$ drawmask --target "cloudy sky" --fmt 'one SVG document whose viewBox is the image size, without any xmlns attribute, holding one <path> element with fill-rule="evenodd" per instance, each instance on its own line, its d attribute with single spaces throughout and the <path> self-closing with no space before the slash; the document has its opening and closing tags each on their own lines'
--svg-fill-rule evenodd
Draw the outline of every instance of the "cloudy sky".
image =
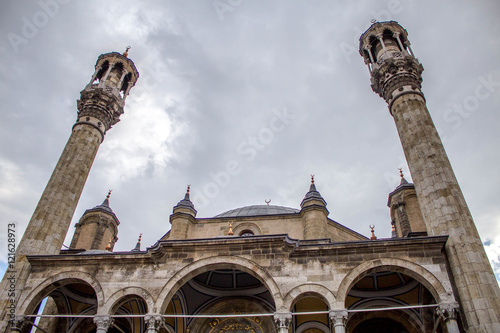
<svg viewBox="0 0 500 333">
<path fill-rule="evenodd" d="M 500 179 L 498 168 L 500 161 L 500 30 L 498 1 L 288 1 L 221 0 L 173 1 L 94 1 L 44 0 L 36 1 L 3 1 L 0 13 L 0 215 L 4 230 L 9 222 L 17 223 L 19 240 L 69 136 L 76 117 L 76 100 L 92 75 L 98 55 L 112 51 L 123 52 L 128 45 L 132 46 L 129 55 L 141 74 L 130 94 L 121 121 L 108 132 L 93 165 L 64 244 L 69 245 L 76 223 L 86 209 L 99 205 L 112 188 L 111 206 L 121 222 L 116 250 L 132 250 L 139 234 L 143 232 L 143 247 L 152 245 L 170 229 L 169 216 L 177 202 L 183 198 L 187 184 L 191 184 L 198 217 L 209 217 L 237 207 L 265 203 L 298 208 L 314 173 L 317 187 L 327 202 L 331 218 L 367 236 L 372 223 L 379 238 L 390 237 L 390 219 L 386 196 L 399 184 L 398 167 L 402 167 L 409 181 L 410 177 L 393 120 L 384 101 L 371 91 L 368 71 L 357 51 L 358 39 L 372 19 L 397 21 L 408 30 L 412 48 L 425 68 L 423 89 L 432 115 L 498 276 L 500 269 Z M 5 231 L 1 231 L 0 248 L 6 249 Z M 0 252 L 0 260 L 5 268 L 6 250 Z"/>
</svg>

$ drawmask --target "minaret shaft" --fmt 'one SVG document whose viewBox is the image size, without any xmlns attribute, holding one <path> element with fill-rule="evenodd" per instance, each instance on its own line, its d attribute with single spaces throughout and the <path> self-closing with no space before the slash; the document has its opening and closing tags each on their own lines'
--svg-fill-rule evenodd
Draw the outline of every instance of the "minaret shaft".
<svg viewBox="0 0 500 333">
<path fill-rule="evenodd" d="M 79 124 L 74 127 L 71 135 L 46 187 L 24 234 L 18 249 L 18 255 L 25 255 L 42 254 L 54 255 L 59 253 L 81 194 L 102 139 L 102 133 L 91 125 Z"/>
<path fill-rule="evenodd" d="M 419 94 L 406 94 L 396 99 L 393 103 L 391 109 L 415 186 L 423 217 L 430 235 L 449 235 L 446 250 L 455 282 L 458 296 L 468 323 L 469 327 L 489 327 L 482 325 L 498 323 L 499 318 L 495 317 L 495 308 L 497 315 L 500 308 L 500 297 L 498 285 L 482 244 L 481 240 L 472 218 L 441 141 L 426 106 L 424 99 Z M 477 309 L 477 303 L 484 304 L 485 309 Z"/>
<path fill-rule="evenodd" d="M 375 23 L 360 37 L 360 52 L 369 68 L 371 75 L 372 89 L 388 103 L 391 114 L 394 118 L 415 187 L 423 218 L 429 235 L 449 235 L 445 248 L 456 287 L 455 292 L 461 307 L 462 318 L 468 332 L 500 332 L 500 290 L 482 243 L 439 136 L 428 111 L 421 89 L 423 67 L 411 51 L 407 33 L 396 21 Z"/>
</svg>

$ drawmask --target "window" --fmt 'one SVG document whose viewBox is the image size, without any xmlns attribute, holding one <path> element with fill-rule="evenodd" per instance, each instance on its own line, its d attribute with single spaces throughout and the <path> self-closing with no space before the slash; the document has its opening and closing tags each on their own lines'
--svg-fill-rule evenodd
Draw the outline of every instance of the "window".
<svg viewBox="0 0 500 333">
<path fill-rule="evenodd" d="M 255 234 L 250 230 L 246 230 L 242 231 L 239 235 L 241 237 L 245 237 L 252 236 Z"/>
</svg>

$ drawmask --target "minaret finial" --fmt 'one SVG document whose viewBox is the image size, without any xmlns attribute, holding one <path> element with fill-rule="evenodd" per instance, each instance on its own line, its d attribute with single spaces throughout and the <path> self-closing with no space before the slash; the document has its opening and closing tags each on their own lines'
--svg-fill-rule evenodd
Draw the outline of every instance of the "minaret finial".
<svg viewBox="0 0 500 333">
<path fill-rule="evenodd" d="M 404 177 L 403 173 L 402 168 L 398 168 L 399 172 L 400 170 L 400 175 L 402 181 L 404 178 Z"/>
<path fill-rule="evenodd" d="M 136 244 L 135 248 L 130 251 L 134 252 L 141 251 L 140 246 L 141 248 L 141 243 L 142 233 L 140 233 L 137 244 Z"/>
<path fill-rule="evenodd" d="M 311 185 L 314 185 L 314 176 L 312 173 L 311 178 Z"/>
<path fill-rule="evenodd" d="M 234 232 L 233 234 L 232 222 L 229 222 L 229 227 L 228 236 L 233 236 Z"/>
<path fill-rule="evenodd" d="M 268 206 L 271 201 L 271 199 L 267 200 L 265 199 L 266 204 L 267 204 Z"/>
<path fill-rule="evenodd" d="M 190 192 L 190 185 L 191 187 L 190 183 L 188 186 L 187 184 L 187 194 L 191 193 Z"/>
<path fill-rule="evenodd" d="M 131 46 L 127 46 L 126 49 L 126 50 L 123 54 L 123 56 L 128 57 L 128 52 L 130 48 L 131 50 Z"/>
<path fill-rule="evenodd" d="M 105 249 L 107 250 L 105 251 L 112 252 L 111 250 L 112 246 L 112 239 L 111 237 L 108 243 L 108 244 Z"/>
<path fill-rule="evenodd" d="M 372 240 L 376 240 L 377 238 L 374 233 L 374 231 L 375 225 L 369 225 L 369 226 L 371 230 L 372 235 L 371 235 L 370 239 Z"/>
<path fill-rule="evenodd" d="M 107 197 L 106 195 L 106 199 L 108 199 L 109 200 L 112 190 L 111 188 L 108 192 Z"/>
</svg>

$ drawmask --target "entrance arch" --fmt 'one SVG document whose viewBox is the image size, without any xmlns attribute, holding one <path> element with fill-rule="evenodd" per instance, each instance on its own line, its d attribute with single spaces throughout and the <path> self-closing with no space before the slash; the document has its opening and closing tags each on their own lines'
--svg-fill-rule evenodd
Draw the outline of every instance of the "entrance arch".
<svg viewBox="0 0 500 333">
<path fill-rule="evenodd" d="M 43 314 L 44 315 L 94 315 L 97 313 L 98 301 L 98 294 L 94 288 L 97 284 L 96 281 L 85 274 L 72 274 L 66 272 L 54 276 L 46 280 L 41 284 L 28 296 L 20 309 L 20 313 L 27 315 Z M 43 317 L 37 319 L 30 317 L 29 321 L 22 332 L 30 332 L 33 323 L 40 327 L 40 331 L 57 332 L 82 333 L 90 333 L 95 332 L 96 327 L 91 318 L 58 317 Z M 101 296 L 102 298 L 102 289 L 99 289 Z"/>
<path fill-rule="evenodd" d="M 166 284 L 163 288 L 157 300 L 156 307 L 161 314 L 165 312 L 172 298 L 181 287 L 196 276 L 203 273 L 214 270 L 232 269 L 241 271 L 250 275 L 256 278 L 266 287 L 270 294 L 277 309 L 280 309 L 283 305 L 282 295 L 278 286 L 270 274 L 262 268 L 256 263 L 250 260 L 238 257 L 224 256 L 216 256 L 214 257 L 204 258 L 190 264 L 177 272 Z"/>
<path fill-rule="evenodd" d="M 90 274 L 74 271 L 60 273 L 48 278 L 39 285 L 31 292 L 26 297 L 21 303 L 21 305 L 18 309 L 18 314 L 26 315 L 33 312 L 38 305 L 52 290 L 56 289 L 58 285 L 65 284 L 82 282 L 91 286 L 96 293 L 97 303 L 98 307 L 104 305 L 104 294 L 102 288 L 97 280 L 94 279 Z"/>
<path fill-rule="evenodd" d="M 431 293 L 438 303 L 445 302 L 455 302 L 451 290 L 447 291 L 439 280 L 430 272 L 421 266 L 407 260 L 392 258 L 382 258 L 364 262 L 353 269 L 345 276 L 340 285 L 337 294 L 337 305 L 339 308 L 343 307 L 348 293 L 354 284 L 370 273 L 377 271 L 385 271 L 389 270 L 401 273 L 407 275 L 423 284 Z"/>
<path fill-rule="evenodd" d="M 130 293 L 123 296 L 114 303 L 110 310 L 110 314 L 115 315 L 124 315 L 128 317 L 119 317 L 114 319 L 112 326 L 108 331 L 110 333 L 118 333 L 122 332 L 137 333 L 141 333 L 146 332 L 146 324 L 143 317 L 134 317 L 134 315 L 145 315 L 148 311 L 148 307 L 146 302 L 142 297 L 137 294 Z M 142 288 L 134 288 L 139 290 Z"/>
<path fill-rule="evenodd" d="M 442 284 L 435 276 L 420 266 L 403 260 L 385 259 L 387 260 L 376 260 L 362 264 L 354 269 L 345 277 L 340 286 L 338 296 L 343 300 L 341 306 L 350 311 L 346 327 L 349 332 L 357 333 L 365 331 L 368 326 L 371 332 L 405 332 L 412 333 L 432 331 L 436 323 L 434 308 L 444 299 L 452 297 L 446 293 Z M 373 308 L 373 311 L 356 312 L 352 310 L 365 310 Z M 376 310 L 375 309 L 391 308 L 399 306 L 399 309 Z"/>
</svg>

